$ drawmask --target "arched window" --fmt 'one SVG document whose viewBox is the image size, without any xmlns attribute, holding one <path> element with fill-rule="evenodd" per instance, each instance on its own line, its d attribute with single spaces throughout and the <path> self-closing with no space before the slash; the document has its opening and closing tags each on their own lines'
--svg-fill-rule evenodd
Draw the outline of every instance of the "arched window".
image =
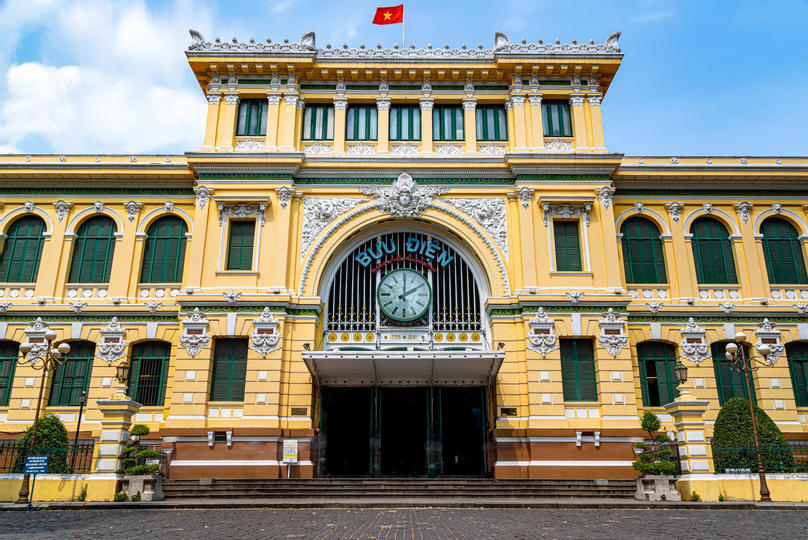
<svg viewBox="0 0 808 540">
<path fill-rule="evenodd" d="M 44 241 L 44 234 L 46 230 L 44 221 L 36 216 L 26 216 L 13 222 L 9 228 L 0 259 L 0 280 L 7 283 L 32 283 L 36 282 Z"/>
<path fill-rule="evenodd" d="M 692 235 L 692 245 L 694 256 L 698 283 L 705 284 L 738 284 L 731 243 L 729 239 L 729 234 L 725 226 L 717 220 L 710 218 L 701 218 L 694 221 L 691 229 Z"/>
<path fill-rule="evenodd" d="M 720 404 L 722 405 L 731 398 L 738 397 L 749 399 L 746 384 L 743 378 L 743 374 L 730 369 L 731 362 L 726 357 L 726 347 L 729 342 L 712 343 L 711 349 L 715 372 Z M 756 404 L 756 394 L 754 384 L 754 379 L 751 372 L 745 372 L 749 379 L 749 387 L 752 391 L 752 399 Z M 743 345 L 747 359 L 749 356 L 749 350 L 747 346 Z"/>
<path fill-rule="evenodd" d="M 798 232 L 789 222 L 781 218 L 771 218 L 764 221 L 762 227 L 764 255 L 769 278 L 771 284 L 808 284 L 804 259 L 800 244 Z"/>
<path fill-rule="evenodd" d="M 673 345 L 662 342 L 651 341 L 639 343 L 637 348 L 639 367 L 641 379 L 643 403 L 647 406 L 658 407 L 673 402 L 674 398 L 678 397 L 677 382 L 674 370 L 676 362 L 676 351 Z"/>
<path fill-rule="evenodd" d="M 621 227 L 623 255 L 626 277 L 628 283 L 654 284 L 667 283 L 663 248 L 658 228 L 652 221 L 639 217 L 634 217 L 625 221 Z"/>
<path fill-rule="evenodd" d="M 18 357 L 18 343 L 13 341 L 0 341 L 0 406 L 8 406 L 13 383 L 16 361 Z"/>
<path fill-rule="evenodd" d="M 49 401 L 49 406 L 79 406 L 79 401 L 83 392 L 87 392 L 90 380 L 95 349 L 95 344 L 87 341 L 70 342 L 71 350 L 64 363 L 58 366 L 54 372 Z"/>
<path fill-rule="evenodd" d="M 78 230 L 72 257 L 69 278 L 69 283 L 108 283 L 110 275 L 116 240 L 114 235 L 116 228 L 114 221 L 110 217 L 98 216 L 89 219 L 82 224 Z"/>
<path fill-rule="evenodd" d="M 808 342 L 793 342 L 786 345 L 786 351 L 793 384 L 796 403 L 797 407 L 808 407 Z"/>
<path fill-rule="evenodd" d="M 150 341 L 137 344 L 132 348 L 130 375 L 128 386 L 128 395 L 135 401 L 144 406 L 160 406 L 164 404 L 171 349 L 171 343 L 159 341 Z"/>
<path fill-rule="evenodd" d="M 152 223 L 147 232 L 140 282 L 145 283 L 180 283 L 182 279 L 187 238 L 185 221 L 175 216 L 165 216 Z"/>
</svg>

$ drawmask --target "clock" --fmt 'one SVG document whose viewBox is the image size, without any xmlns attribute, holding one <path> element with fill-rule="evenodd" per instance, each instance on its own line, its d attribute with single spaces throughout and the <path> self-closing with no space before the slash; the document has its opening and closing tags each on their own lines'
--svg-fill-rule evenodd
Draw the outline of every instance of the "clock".
<svg viewBox="0 0 808 540">
<path fill-rule="evenodd" d="M 408 269 L 398 269 L 388 273 L 381 279 L 377 291 L 377 298 L 381 311 L 389 318 L 399 322 L 409 322 L 418 319 L 427 312 L 431 303 L 432 292 L 427 278 L 419 272 Z"/>
</svg>

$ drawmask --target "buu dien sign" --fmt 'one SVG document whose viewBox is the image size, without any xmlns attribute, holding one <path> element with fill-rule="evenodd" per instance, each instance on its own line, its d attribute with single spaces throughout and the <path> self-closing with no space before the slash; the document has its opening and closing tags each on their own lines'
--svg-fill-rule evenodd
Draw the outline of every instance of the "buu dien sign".
<svg viewBox="0 0 808 540">
<path fill-rule="evenodd" d="M 414 237 L 407 238 L 404 246 L 397 246 L 393 237 L 383 240 L 377 241 L 375 249 L 369 248 L 355 256 L 355 260 L 366 267 L 374 260 L 380 260 L 385 254 L 390 255 L 397 254 L 397 256 L 378 264 L 373 270 L 375 271 L 392 262 L 402 260 L 409 260 L 423 265 L 434 272 L 436 268 L 429 262 L 433 261 L 443 267 L 454 259 L 438 240 L 427 241 Z"/>
</svg>

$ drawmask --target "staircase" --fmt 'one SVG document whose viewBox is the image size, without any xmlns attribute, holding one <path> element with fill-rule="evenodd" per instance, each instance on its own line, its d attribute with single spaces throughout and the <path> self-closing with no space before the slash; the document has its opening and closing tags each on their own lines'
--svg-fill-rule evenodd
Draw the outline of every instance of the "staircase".
<svg viewBox="0 0 808 540">
<path fill-rule="evenodd" d="M 338 479 L 168 479 L 164 480 L 162 488 L 167 500 L 176 499 L 393 499 L 579 499 L 609 498 L 632 499 L 636 490 L 636 480 L 570 480 L 562 479 L 500 480 L 477 478 L 459 478 L 425 479 L 413 478 L 391 479 L 342 478 Z"/>
</svg>

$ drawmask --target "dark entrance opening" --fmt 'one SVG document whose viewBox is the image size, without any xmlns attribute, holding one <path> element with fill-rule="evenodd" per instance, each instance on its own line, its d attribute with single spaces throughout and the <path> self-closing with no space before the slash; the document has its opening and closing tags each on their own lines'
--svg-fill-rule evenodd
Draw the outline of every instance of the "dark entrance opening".
<svg viewBox="0 0 808 540">
<path fill-rule="evenodd" d="M 438 474 L 449 475 L 472 475 L 477 476 L 485 474 L 485 457 L 484 453 L 485 443 L 485 398 L 484 389 L 479 387 L 440 387 L 435 389 L 439 412 L 437 420 L 437 437 L 440 442 L 440 452 L 438 458 Z"/>
<path fill-rule="evenodd" d="M 427 444 L 429 428 L 429 388 L 388 388 L 380 388 L 381 421 L 380 426 L 380 474 L 396 476 L 425 476 L 427 472 Z"/>
<path fill-rule="evenodd" d="M 329 476 L 371 476 L 371 432 L 373 405 L 373 387 L 323 387 L 321 396 L 322 404 L 320 450 L 324 455 L 325 472 Z"/>
</svg>

